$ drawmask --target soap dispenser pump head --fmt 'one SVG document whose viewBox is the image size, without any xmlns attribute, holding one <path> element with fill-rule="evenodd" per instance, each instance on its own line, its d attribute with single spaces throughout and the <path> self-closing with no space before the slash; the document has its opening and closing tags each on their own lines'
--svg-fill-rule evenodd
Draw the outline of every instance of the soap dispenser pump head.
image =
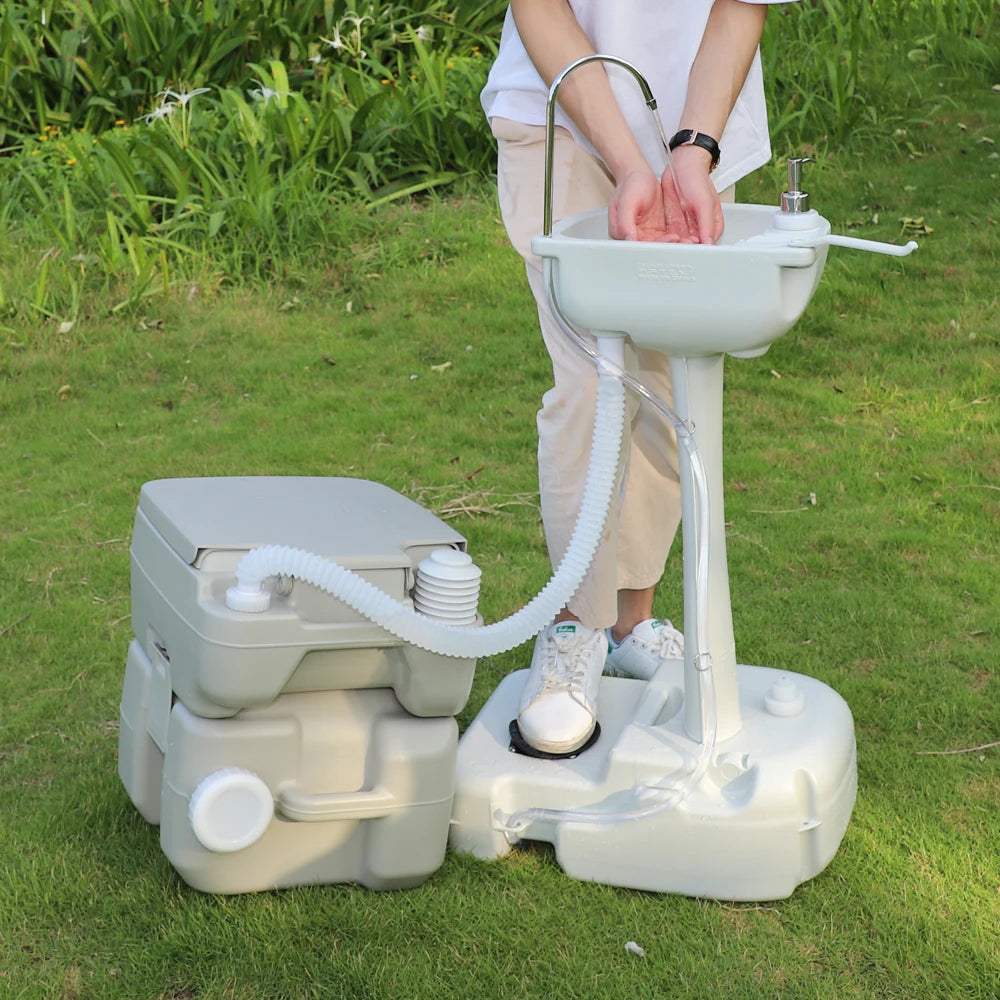
<svg viewBox="0 0 1000 1000">
<path fill-rule="evenodd" d="M 798 214 L 808 212 L 810 208 L 809 201 L 809 194 L 801 190 L 802 164 L 816 161 L 811 157 L 793 157 L 788 159 L 788 183 L 789 189 L 781 194 L 781 212 L 786 213 Z"/>
</svg>

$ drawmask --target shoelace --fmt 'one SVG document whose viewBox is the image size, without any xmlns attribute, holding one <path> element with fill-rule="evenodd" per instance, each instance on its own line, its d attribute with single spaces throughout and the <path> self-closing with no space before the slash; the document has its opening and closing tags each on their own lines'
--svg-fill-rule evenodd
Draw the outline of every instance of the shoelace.
<svg viewBox="0 0 1000 1000">
<path fill-rule="evenodd" d="M 683 641 L 678 639 L 676 632 L 666 626 L 661 626 L 658 647 L 658 653 L 661 658 L 669 658 L 674 659 L 683 657 Z"/>
<path fill-rule="evenodd" d="M 661 624 L 659 628 L 654 628 L 654 638 L 646 639 L 635 636 L 629 636 L 635 643 L 647 646 L 653 650 L 660 659 L 678 659 L 683 657 L 683 640 L 679 638 L 677 632 L 665 624 Z"/>
<path fill-rule="evenodd" d="M 574 699 L 583 704 L 583 690 L 586 679 L 586 667 L 584 653 L 586 642 L 584 638 L 576 636 L 571 638 L 550 635 L 546 637 L 546 647 L 545 666 L 543 670 L 539 690 L 540 695 L 554 690 L 567 691 Z"/>
</svg>

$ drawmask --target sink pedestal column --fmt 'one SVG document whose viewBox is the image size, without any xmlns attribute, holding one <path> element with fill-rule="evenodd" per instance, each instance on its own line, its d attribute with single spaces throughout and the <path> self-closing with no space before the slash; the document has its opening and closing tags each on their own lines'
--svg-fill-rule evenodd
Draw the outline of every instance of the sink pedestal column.
<svg viewBox="0 0 1000 1000">
<path fill-rule="evenodd" d="M 681 441 L 678 448 L 682 503 L 683 573 L 685 652 L 685 728 L 693 740 L 702 741 L 702 710 L 696 658 L 698 652 L 710 653 L 717 702 L 718 740 L 723 741 L 740 731 L 741 719 L 725 538 L 722 447 L 722 423 L 724 354 L 699 357 L 670 359 L 675 411 L 690 426 L 705 473 L 709 508 L 708 515 L 709 531 L 707 636 L 698 636 L 697 551 L 699 520 L 690 456 Z M 701 649 L 695 649 L 695 638 L 700 639 Z"/>
</svg>

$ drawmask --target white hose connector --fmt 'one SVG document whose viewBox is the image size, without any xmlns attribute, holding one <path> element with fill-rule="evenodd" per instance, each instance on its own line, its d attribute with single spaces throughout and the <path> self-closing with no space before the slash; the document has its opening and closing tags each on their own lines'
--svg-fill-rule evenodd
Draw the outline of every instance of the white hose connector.
<svg viewBox="0 0 1000 1000">
<path fill-rule="evenodd" d="M 227 590 L 226 595 L 226 605 L 232 610 L 247 613 L 260 613 L 268 610 L 270 603 L 270 592 L 262 588 L 262 580 L 255 581 L 245 581 Z"/>
<path fill-rule="evenodd" d="M 604 372 L 599 381 L 591 456 L 580 512 L 567 550 L 549 582 L 526 606 L 500 622 L 478 627 L 443 624 L 418 613 L 377 588 L 357 574 L 321 556 L 282 546 L 264 546 L 247 552 L 236 569 L 237 584 L 226 592 L 226 603 L 233 611 L 265 611 L 270 598 L 262 583 L 270 576 L 293 577 L 329 593 L 404 642 L 441 655 L 468 658 L 492 655 L 512 649 L 541 631 L 570 600 L 585 576 L 600 541 L 615 489 L 625 420 L 625 389 L 618 379 Z"/>
</svg>

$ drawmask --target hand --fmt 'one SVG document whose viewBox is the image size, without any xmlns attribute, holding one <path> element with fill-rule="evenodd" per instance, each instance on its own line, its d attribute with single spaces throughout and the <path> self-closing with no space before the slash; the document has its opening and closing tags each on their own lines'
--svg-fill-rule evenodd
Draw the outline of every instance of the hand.
<svg viewBox="0 0 1000 1000">
<path fill-rule="evenodd" d="M 662 186 L 650 169 L 635 169 L 623 175 L 618 181 L 608 209 L 609 234 L 612 239 L 639 241 L 678 242 L 679 236 L 668 229 L 665 217 Z"/>
<path fill-rule="evenodd" d="M 724 218 L 718 194 L 709 176 L 710 159 L 705 151 L 696 147 L 677 147 L 671 156 L 671 166 L 664 171 L 661 180 L 666 229 L 682 242 L 715 244 L 722 235 L 724 228 Z"/>
</svg>

